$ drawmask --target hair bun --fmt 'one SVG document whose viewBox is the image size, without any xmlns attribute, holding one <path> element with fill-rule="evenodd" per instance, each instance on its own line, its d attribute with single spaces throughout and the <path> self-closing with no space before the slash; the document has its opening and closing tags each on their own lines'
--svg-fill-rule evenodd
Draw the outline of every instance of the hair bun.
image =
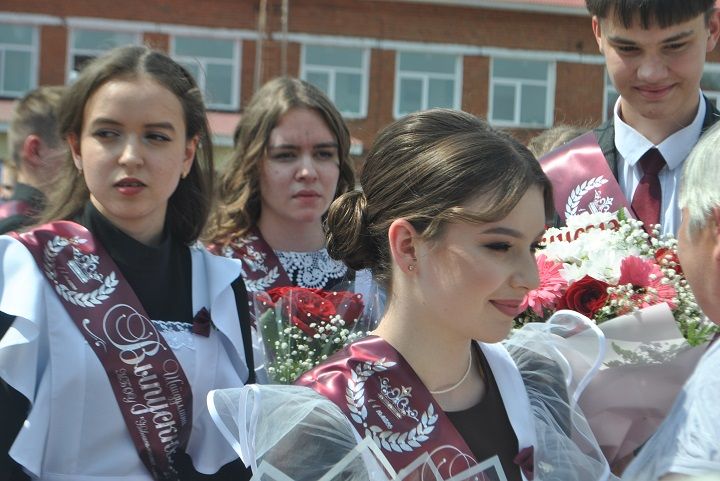
<svg viewBox="0 0 720 481">
<path fill-rule="evenodd" d="M 326 227 L 327 249 L 330 256 L 335 259 L 343 261 L 350 269 L 359 270 L 373 266 L 376 254 L 372 239 L 368 232 L 367 219 L 367 198 L 361 190 L 353 190 L 343 194 L 334 201 L 329 208 L 326 220 Z"/>
</svg>

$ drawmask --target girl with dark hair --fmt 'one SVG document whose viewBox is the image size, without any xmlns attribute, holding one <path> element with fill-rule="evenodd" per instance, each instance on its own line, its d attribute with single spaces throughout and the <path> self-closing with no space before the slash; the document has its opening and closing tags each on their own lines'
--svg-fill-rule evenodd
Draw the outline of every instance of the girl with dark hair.
<svg viewBox="0 0 720 481">
<path fill-rule="evenodd" d="M 60 132 L 71 148 L 60 180 L 39 225 L 21 234 L 0 237 L 0 310 L 4 313 L 0 344 L 0 378 L 29 402 L 28 413 L 12 423 L 19 428 L 8 454 L 33 479 L 119 480 L 244 479 L 249 475 L 214 427 L 204 401 L 209 389 L 243 385 L 254 378 L 246 295 L 239 262 L 213 256 L 195 244 L 210 210 L 213 166 L 209 131 L 201 92 L 189 73 L 165 54 L 143 47 L 122 47 L 88 64 L 63 98 L 60 109 Z"/>
</svg>

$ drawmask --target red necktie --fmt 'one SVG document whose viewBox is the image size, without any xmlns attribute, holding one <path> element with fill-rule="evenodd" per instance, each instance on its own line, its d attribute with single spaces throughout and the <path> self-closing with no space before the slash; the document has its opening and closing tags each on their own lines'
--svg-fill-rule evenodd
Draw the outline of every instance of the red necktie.
<svg viewBox="0 0 720 481">
<path fill-rule="evenodd" d="M 651 148 L 643 155 L 639 161 L 644 174 L 634 193 L 631 206 L 638 218 L 644 223 L 646 231 L 650 232 L 651 225 L 660 223 L 661 197 L 661 188 L 658 174 L 666 164 L 666 162 L 657 148 Z"/>
</svg>

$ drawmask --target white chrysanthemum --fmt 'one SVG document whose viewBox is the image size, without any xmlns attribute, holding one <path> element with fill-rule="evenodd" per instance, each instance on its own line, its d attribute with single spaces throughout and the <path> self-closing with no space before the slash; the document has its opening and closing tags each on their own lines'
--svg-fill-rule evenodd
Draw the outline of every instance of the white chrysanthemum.
<svg viewBox="0 0 720 481">
<path fill-rule="evenodd" d="M 579 228 L 585 228 L 588 226 L 599 226 L 602 224 L 607 224 L 609 221 L 617 219 L 615 213 L 590 213 L 587 212 L 569 217 L 566 222 L 567 228 L 573 232 Z"/>
</svg>

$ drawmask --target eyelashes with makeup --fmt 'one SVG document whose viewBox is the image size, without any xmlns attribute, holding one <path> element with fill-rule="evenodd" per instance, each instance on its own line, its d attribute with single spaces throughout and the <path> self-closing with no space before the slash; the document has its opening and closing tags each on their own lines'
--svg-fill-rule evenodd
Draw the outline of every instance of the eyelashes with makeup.
<svg viewBox="0 0 720 481">
<path fill-rule="evenodd" d="M 485 244 L 484 247 L 497 252 L 506 252 L 510 251 L 513 246 L 511 243 L 505 242 L 497 242 L 495 243 Z M 530 252 L 535 253 L 537 250 L 542 248 L 539 242 L 535 242 L 530 245 Z"/>
</svg>

